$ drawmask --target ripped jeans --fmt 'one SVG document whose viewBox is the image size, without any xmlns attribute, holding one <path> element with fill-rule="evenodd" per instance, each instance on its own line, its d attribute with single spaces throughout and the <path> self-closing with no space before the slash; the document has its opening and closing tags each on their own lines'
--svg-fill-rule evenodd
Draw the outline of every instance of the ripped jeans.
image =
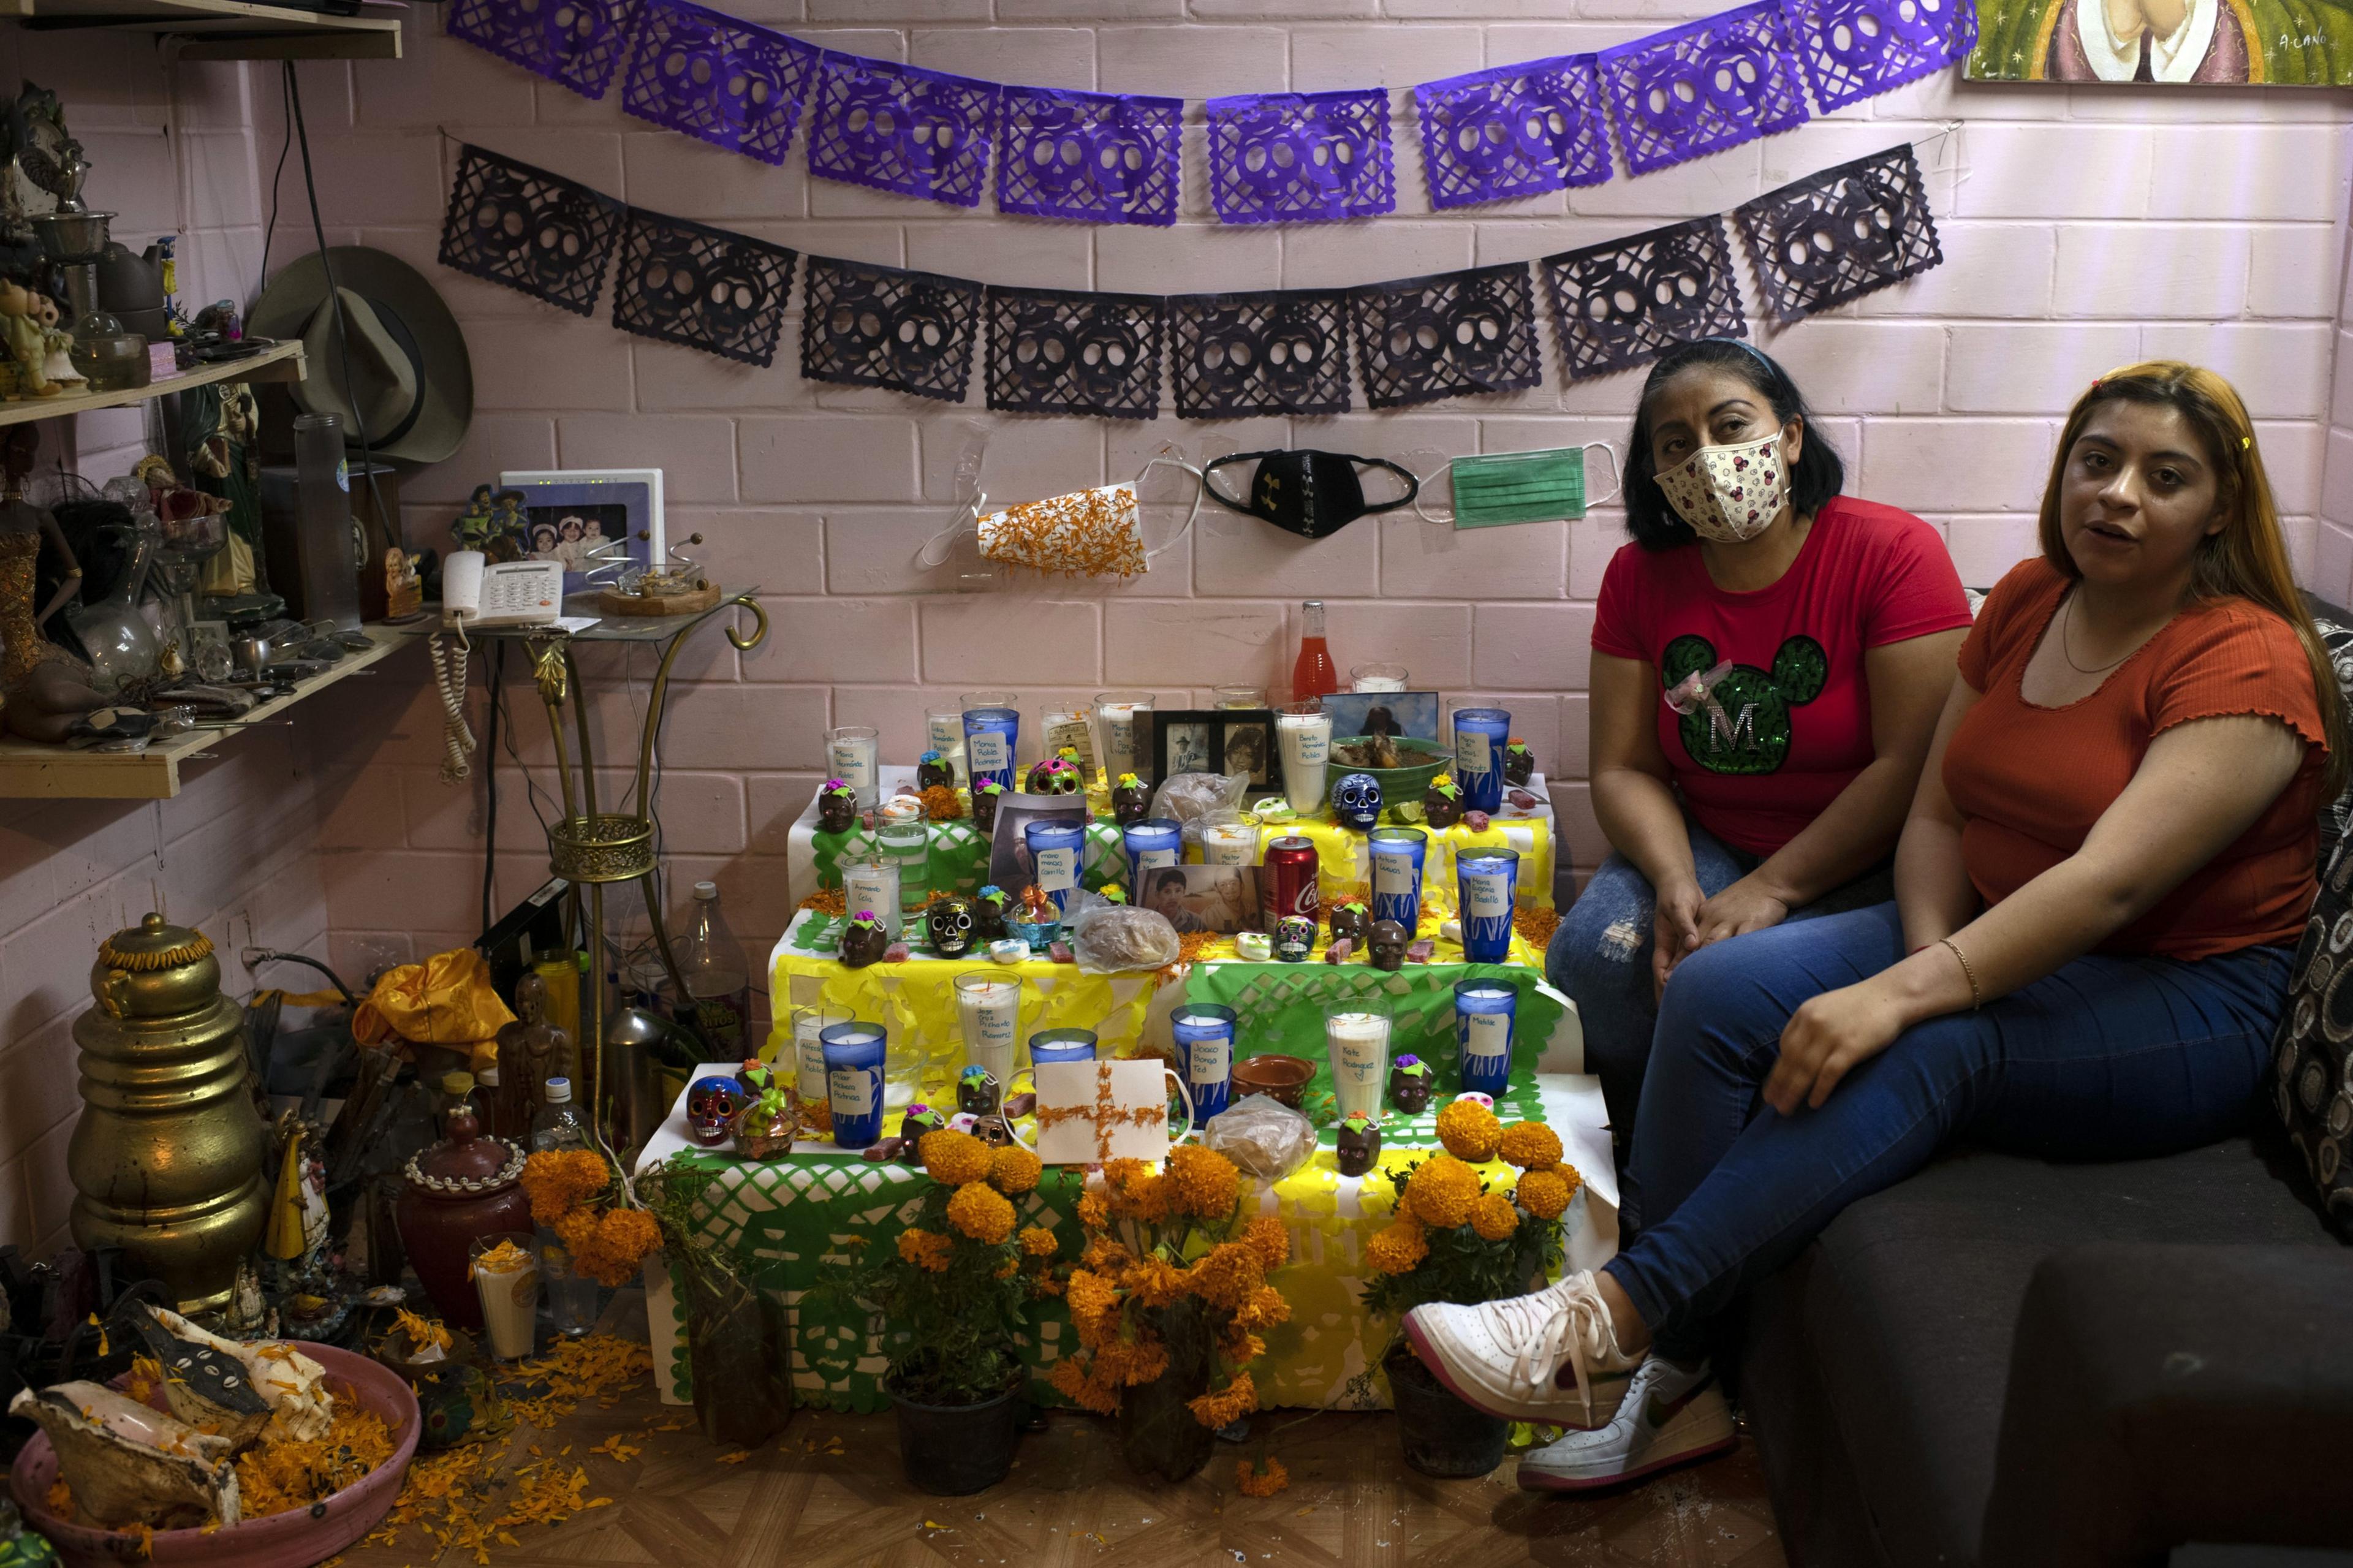
<svg viewBox="0 0 2353 1568">
<path fill-rule="evenodd" d="M 1576 1003 L 1583 1027 L 1586 1069 L 1599 1076 L 1609 1114 L 1619 1164 L 1624 1172 L 1658 1016 L 1651 969 L 1655 900 L 1653 889 L 1641 870 L 1614 851 L 1601 864 L 1556 931 L 1546 949 L 1546 981 Z M 1726 844 L 1685 816 L 1698 885 L 1711 898 L 1761 865 L 1763 858 Z M 1787 921 L 1799 921 L 1862 908 L 1893 899 L 1892 863 L 1884 863 L 1856 879 L 1788 914 Z M 1629 1225 L 1639 1222 L 1638 1196 L 1628 1184 L 1623 1210 Z"/>
</svg>

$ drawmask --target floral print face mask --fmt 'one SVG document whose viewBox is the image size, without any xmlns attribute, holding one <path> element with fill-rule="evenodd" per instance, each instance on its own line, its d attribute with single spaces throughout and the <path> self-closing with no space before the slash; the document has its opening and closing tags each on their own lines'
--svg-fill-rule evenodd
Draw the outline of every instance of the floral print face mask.
<svg viewBox="0 0 2353 1568">
<path fill-rule="evenodd" d="M 1778 448 L 1783 433 L 1778 431 L 1749 443 L 1703 447 L 1672 470 L 1657 475 L 1657 481 L 1676 511 L 1703 540 L 1721 543 L 1742 543 L 1765 531 L 1778 515 L 1787 500 L 1786 470 Z"/>
</svg>

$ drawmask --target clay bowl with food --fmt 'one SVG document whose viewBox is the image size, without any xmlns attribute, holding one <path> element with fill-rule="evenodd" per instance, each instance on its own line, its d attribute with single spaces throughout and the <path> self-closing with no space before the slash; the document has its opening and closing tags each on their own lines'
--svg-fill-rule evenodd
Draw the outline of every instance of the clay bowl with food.
<svg viewBox="0 0 2353 1568">
<path fill-rule="evenodd" d="M 58 1457 L 46 1434 L 35 1434 L 18 1453 L 9 1476 L 10 1492 L 25 1521 L 52 1542 L 67 1568 L 115 1568 L 136 1560 L 168 1568 L 309 1568 L 345 1550 L 373 1531 L 391 1509 L 419 1440 L 421 1423 L 417 1397 L 395 1373 L 362 1354 L 323 1344 L 305 1343 L 298 1348 L 325 1369 L 327 1385 L 339 1403 L 349 1400 L 383 1419 L 394 1436 L 393 1455 L 364 1477 L 311 1507 L 244 1520 L 239 1524 L 211 1531 L 196 1528 L 153 1531 L 142 1555 L 136 1532 L 100 1529 L 64 1521 L 46 1507 L 47 1494 L 58 1475 Z M 160 1392 L 151 1403 L 163 1406 Z"/>
<path fill-rule="evenodd" d="M 1385 807 L 1421 802 L 1431 779 L 1452 765 L 1454 752 L 1435 742 L 1404 737 L 1352 736 L 1334 739 L 1329 762 L 1330 787 L 1335 792 L 1340 779 L 1351 773 L 1366 773 L 1380 785 Z M 1388 767 L 1371 764 L 1375 757 L 1396 763 Z"/>
<path fill-rule="evenodd" d="M 1262 1054 L 1236 1061 L 1231 1068 L 1236 1100 L 1252 1094 L 1265 1094 L 1294 1110 L 1300 1108 L 1304 1090 L 1316 1071 L 1314 1063 L 1305 1058 L 1282 1054 Z"/>
</svg>

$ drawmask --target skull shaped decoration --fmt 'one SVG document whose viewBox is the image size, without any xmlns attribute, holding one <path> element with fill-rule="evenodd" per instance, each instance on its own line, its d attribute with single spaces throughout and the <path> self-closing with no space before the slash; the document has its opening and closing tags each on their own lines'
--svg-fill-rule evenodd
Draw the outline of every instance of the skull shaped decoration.
<svg viewBox="0 0 2353 1568">
<path fill-rule="evenodd" d="M 691 1086 L 685 1100 L 689 1133 L 698 1144 L 712 1148 L 724 1142 L 731 1134 L 733 1122 L 747 1098 L 735 1079 L 710 1076 L 696 1079 Z"/>
<path fill-rule="evenodd" d="M 1409 941 L 1409 934 L 1400 923 L 1391 921 L 1381 921 L 1374 922 L 1369 938 L 1369 962 L 1375 969 L 1394 973 L 1402 968 Z"/>
<path fill-rule="evenodd" d="M 1344 775 L 1335 787 L 1334 803 L 1341 825 L 1360 832 L 1368 831 L 1377 825 L 1383 807 L 1383 795 L 1379 782 L 1368 774 L 1359 773 Z"/>
<path fill-rule="evenodd" d="M 973 904 L 962 896 L 951 895 L 934 900 L 927 910 L 926 922 L 933 950 L 939 957 L 959 957 L 968 952 L 974 939 L 976 921 Z"/>
<path fill-rule="evenodd" d="M 1283 916 L 1278 921 L 1274 939 L 1274 957 L 1280 961 L 1289 963 L 1304 963 L 1312 952 L 1316 935 L 1316 922 L 1312 917 L 1295 914 Z"/>
</svg>

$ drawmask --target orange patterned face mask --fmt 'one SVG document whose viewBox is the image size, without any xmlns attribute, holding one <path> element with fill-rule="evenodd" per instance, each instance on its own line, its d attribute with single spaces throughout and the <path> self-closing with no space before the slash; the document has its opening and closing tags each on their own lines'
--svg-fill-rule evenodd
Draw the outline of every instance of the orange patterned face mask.
<svg viewBox="0 0 2353 1568">
<path fill-rule="evenodd" d="M 980 552 L 989 560 L 1060 575 L 1128 578 L 1145 573 L 1148 562 L 1140 533 L 1137 484 L 1131 480 L 1009 507 L 977 518 Z"/>
</svg>

